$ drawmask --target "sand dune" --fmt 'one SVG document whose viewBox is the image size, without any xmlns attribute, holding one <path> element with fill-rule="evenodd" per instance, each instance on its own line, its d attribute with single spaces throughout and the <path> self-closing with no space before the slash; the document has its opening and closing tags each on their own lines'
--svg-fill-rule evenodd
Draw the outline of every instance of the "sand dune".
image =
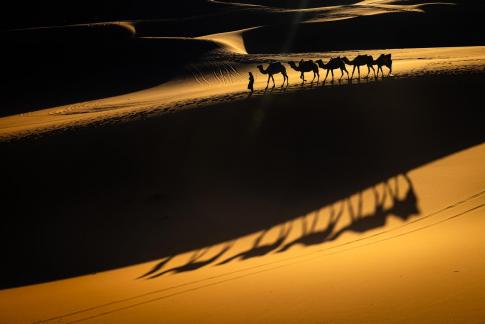
<svg viewBox="0 0 485 324">
<path fill-rule="evenodd" d="M 389 215 L 384 225 L 374 228 L 370 227 L 362 234 L 347 232 L 336 240 L 313 245 L 296 245 L 282 253 L 270 248 L 281 233 L 281 226 L 291 230 L 285 243 L 301 237 L 303 223 L 309 229 L 316 218 L 318 229 L 325 229 L 333 210 L 336 214 L 344 206 L 336 228 L 343 227 L 350 218 L 349 203 L 357 210 L 359 196 L 354 195 L 302 215 L 286 224 L 277 225 L 265 232 L 254 233 L 234 241 L 179 255 L 160 265 L 150 280 L 136 279 L 158 265 L 158 261 L 72 279 L 0 292 L 0 304 L 3 321 L 15 323 L 73 321 L 129 323 L 139 321 L 189 322 L 197 320 L 204 322 L 228 321 L 236 323 L 241 322 L 277 321 L 288 322 L 331 321 L 337 323 L 346 323 L 357 317 L 364 323 L 387 322 L 433 322 L 438 320 L 456 322 L 471 322 L 483 316 L 483 237 L 481 233 L 485 205 L 483 168 L 484 146 L 480 145 L 454 155 L 412 170 L 408 175 L 418 200 L 406 209 L 411 217 L 406 222 L 399 218 L 407 211 L 394 209 L 390 196 L 384 202 Z M 252 249 L 256 240 L 263 236 L 260 247 L 268 247 L 267 253 L 245 258 L 238 258 L 222 265 L 216 264 Z M 375 203 L 372 188 L 363 190 L 363 214 L 372 218 Z M 389 179 L 389 186 L 399 186 L 401 199 L 410 189 L 402 175 Z M 186 264 L 198 253 L 201 268 L 179 273 L 170 272 Z M 383 182 L 374 186 L 381 196 L 384 191 Z M 207 264 L 201 263 L 218 256 L 217 260 Z M 30 311 L 16 311 L 19 305 Z"/>
<path fill-rule="evenodd" d="M 13 17 L 1 22 L 2 62 L 3 97 L 0 112 L 0 147 L 2 167 L 0 243 L 3 247 L 0 283 L 0 323 L 65 322 L 128 323 L 257 322 L 316 323 L 475 323 L 484 317 L 484 242 L 482 231 L 485 213 L 485 138 L 482 90 L 484 86 L 485 50 L 481 22 L 485 6 L 475 1 L 436 2 L 383 0 L 347 1 L 200 0 L 152 3 L 140 1 L 134 8 L 87 2 L 82 7 L 74 0 L 62 20 L 41 13 L 56 5 L 46 2 L 35 19 Z M 303 82 L 287 62 L 364 54 L 377 55 L 392 53 L 393 73 L 376 79 L 362 67 L 362 79 L 321 82 L 326 75 L 321 69 L 319 82 Z M 275 75 L 277 87 L 266 89 L 267 79 L 255 66 L 280 60 L 287 68 L 289 84 L 281 89 L 282 75 Z M 248 72 L 255 74 L 255 92 L 250 96 L 247 90 Z"/>
<path fill-rule="evenodd" d="M 223 33 L 213 34 L 200 37 L 198 39 L 206 39 L 215 41 L 220 43 L 225 46 L 225 49 L 230 52 L 240 54 L 248 54 L 244 44 L 244 40 L 242 34 L 252 28 L 248 29 L 235 31 Z"/>
</svg>

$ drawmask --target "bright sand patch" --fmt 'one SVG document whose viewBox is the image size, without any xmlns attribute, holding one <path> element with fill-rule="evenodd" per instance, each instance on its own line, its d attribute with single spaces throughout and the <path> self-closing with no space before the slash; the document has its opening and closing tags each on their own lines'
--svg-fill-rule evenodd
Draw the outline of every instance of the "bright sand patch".
<svg viewBox="0 0 485 324">
<path fill-rule="evenodd" d="M 242 33 L 248 30 L 253 29 L 251 28 L 235 31 L 215 34 L 199 37 L 201 39 L 205 39 L 214 41 L 219 43 L 228 48 L 232 52 L 239 54 L 247 54 L 242 35 Z"/>
</svg>

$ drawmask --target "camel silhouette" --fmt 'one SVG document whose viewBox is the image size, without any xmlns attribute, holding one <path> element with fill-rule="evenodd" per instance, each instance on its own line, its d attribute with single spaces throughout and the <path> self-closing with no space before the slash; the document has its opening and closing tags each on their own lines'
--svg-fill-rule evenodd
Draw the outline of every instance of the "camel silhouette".
<svg viewBox="0 0 485 324">
<path fill-rule="evenodd" d="M 376 74 L 375 70 L 373 66 L 374 62 L 372 56 L 368 55 L 357 55 L 351 62 L 347 57 L 343 57 L 342 60 L 348 65 L 352 65 L 353 69 L 351 79 L 353 79 L 354 74 L 356 67 L 358 71 L 359 78 L 359 80 L 361 76 L 360 73 L 360 66 L 362 66 L 366 65 L 368 68 L 368 73 L 366 77 L 364 78 L 368 78 L 371 70 L 371 68 L 374 73 L 374 77 Z"/>
<path fill-rule="evenodd" d="M 265 70 L 262 65 L 258 65 L 257 67 L 261 74 L 268 74 L 268 76 L 267 85 L 265 89 L 267 89 L 269 84 L 270 78 L 272 79 L 273 83 L 273 89 L 275 86 L 275 81 L 273 75 L 275 74 L 282 73 L 284 79 L 283 81 L 282 88 L 284 85 L 286 80 L 287 85 L 288 87 L 288 77 L 286 71 L 286 69 L 282 63 L 278 62 L 271 62 Z"/>
<path fill-rule="evenodd" d="M 341 71 L 341 76 L 339 80 L 341 80 L 344 74 L 344 72 L 346 73 L 348 78 L 349 78 L 349 74 L 345 66 L 345 64 L 343 60 L 339 57 L 335 58 L 331 58 L 328 63 L 325 64 L 321 59 L 317 60 L 316 62 L 320 68 L 321 68 L 328 71 L 327 72 L 324 80 L 323 82 L 324 84 L 328 76 L 329 72 L 331 72 L 332 76 L 332 83 L 334 80 L 334 75 L 333 70 L 336 69 L 340 69 Z"/>
<path fill-rule="evenodd" d="M 197 261 L 207 253 L 208 249 L 202 250 L 204 251 L 194 253 L 188 262 L 184 265 L 172 268 L 151 276 L 147 279 L 153 279 L 159 277 L 168 273 L 179 273 L 191 271 L 199 269 L 212 263 L 217 260 L 231 248 L 232 244 L 229 244 L 223 247 L 221 251 L 212 257 L 203 261 Z"/>
<path fill-rule="evenodd" d="M 317 245 L 324 243 L 330 236 L 334 230 L 343 212 L 344 202 L 342 202 L 342 205 L 338 213 L 336 213 L 333 204 L 330 208 L 330 215 L 328 223 L 325 228 L 320 230 L 316 230 L 317 223 L 319 214 L 318 211 L 315 214 L 312 225 L 308 231 L 306 221 L 304 218 L 302 221 L 302 235 L 294 240 L 287 243 L 279 250 L 276 252 L 280 253 L 285 251 L 296 245 L 302 245 L 306 246 Z"/>
<path fill-rule="evenodd" d="M 386 66 L 389 70 L 388 76 L 391 75 L 392 71 L 392 58 L 391 54 L 381 54 L 373 63 L 375 66 L 376 64 L 378 68 L 377 71 L 377 78 L 379 75 L 379 71 L 381 71 L 382 78 L 383 76 L 384 78 L 384 73 L 382 67 L 382 66 Z"/>
<path fill-rule="evenodd" d="M 246 260 L 251 258 L 263 256 L 275 250 L 281 246 L 284 242 L 288 236 L 291 230 L 291 226 L 285 227 L 287 226 L 281 226 L 280 232 L 277 238 L 274 242 L 269 244 L 261 245 L 261 242 L 265 235 L 267 234 L 268 230 L 264 230 L 255 240 L 252 247 L 245 251 L 239 253 L 217 264 L 217 265 L 221 265 L 226 264 L 234 260 L 239 259 Z"/>
<path fill-rule="evenodd" d="M 319 69 L 316 63 L 312 60 L 305 61 L 302 59 L 297 66 L 294 61 L 289 61 L 288 63 L 293 70 L 301 72 L 300 78 L 302 79 L 302 84 L 306 81 L 304 78 L 304 73 L 307 72 L 313 72 L 313 78 L 311 82 L 313 83 L 315 77 L 318 77 L 317 80 L 317 85 L 319 81 L 319 70 Z"/>
</svg>

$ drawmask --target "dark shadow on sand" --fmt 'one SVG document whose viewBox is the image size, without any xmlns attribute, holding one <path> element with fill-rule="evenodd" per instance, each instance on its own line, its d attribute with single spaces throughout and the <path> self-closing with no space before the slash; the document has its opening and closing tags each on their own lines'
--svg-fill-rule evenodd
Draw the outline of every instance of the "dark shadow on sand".
<svg viewBox="0 0 485 324">
<path fill-rule="evenodd" d="M 413 79 L 388 79 L 382 82 L 363 83 L 352 86 L 319 87 L 277 95 L 254 96 L 248 99 L 109 126 L 77 128 L 58 134 L 0 144 L 2 155 L 2 225 L 0 229 L 0 244 L 3 248 L 0 287 L 5 288 L 92 273 L 152 260 L 166 261 L 146 277 L 166 271 L 171 256 L 230 241 L 251 233 L 260 232 L 332 204 L 426 163 L 484 142 L 482 95 L 485 79 L 481 73 L 452 75 L 426 76 Z M 393 209 L 367 215 L 359 215 L 355 207 L 355 220 L 346 231 L 361 231 L 380 226 L 391 212 L 404 219 L 413 213 L 412 207 L 417 198 L 412 190 L 403 201 L 395 201 Z M 255 242 L 254 250 L 239 255 L 246 258 L 285 249 L 284 243 L 278 242 Z M 330 230 L 300 240 L 299 244 L 310 244 L 331 238 Z M 170 270 L 176 272 L 198 267 L 212 257 L 196 259 L 184 268 Z M 225 262 L 230 255 L 221 255 L 212 263 Z M 391 189 L 387 190 L 387 200 L 395 190 L 390 182 Z M 336 205 L 334 219 L 338 218 L 340 206 Z"/>
<path fill-rule="evenodd" d="M 335 240 L 347 231 L 362 234 L 385 226 L 388 218 L 392 216 L 407 221 L 410 217 L 419 215 L 419 200 L 416 194 L 413 183 L 407 174 L 403 174 L 384 181 L 372 187 L 374 202 L 370 213 L 363 215 L 363 192 L 356 193 L 358 200 L 355 207 L 350 197 L 342 199 L 337 205 L 341 206 L 337 210 L 334 205 L 330 205 L 328 217 L 322 215 L 322 210 L 315 211 L 309 227 L 307 217 L 301 217 L 301 235 L 296 238 L 285 243 L 292 230 L 292 223 L 279 225 L 279 234 L 274 242 L 262 244 L 262 240 L 272 228 L 263 230 L 257 236 L 249 249 L 235 254 L 221 261 L 216 265 L 223 265 L 236 260 L 241 261 L 264 256 L 271 253 L 282 253 L 297 245 L 306 247 L 315 245 L 319 245 Z M 165 258 L 154 266 L 151 270 L 139 277 L 151 279 L 157 278 L 167 273 L 176 273 L 196 270 L 214 263 L 225 253 L 230 253 L 229 249 L 224 248 L 221 252 L 209 259 L 197 262 L 209 249 L 194 254 L 185 265 L 162 271 L 167 262 L 171 260 L 171 257 Z M 350 220 L 343 220 L 342 216 L 346 206 Z M 327 225 L 322 229 L 317 228 L 321 218 Z M 399 178 L 404 179 L 405 185 L 399 185 Z M 345 222 L 348 224 L 343 226 L 338 225 Z M 334 230 L 339 226 L 339 231 Z"/>
</svg>

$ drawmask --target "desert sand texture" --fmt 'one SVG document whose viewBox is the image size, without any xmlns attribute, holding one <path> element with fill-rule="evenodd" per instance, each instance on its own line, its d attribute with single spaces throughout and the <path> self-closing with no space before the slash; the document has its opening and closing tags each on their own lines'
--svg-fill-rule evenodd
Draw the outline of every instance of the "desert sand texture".
<svg viewBox="0 0 485 324">
<path fill-rule="evenodd" d="M 176 4 L 165 19 L 135 17 L 113 21 L 3 29 L 0 39 L 12 50 L 2 54 L 9 63 L 2 76 L 7 81 L 0 117 L 0 147 L 2 166 L 0 241 L 3 259 L 0 281 L 0 323 L 376 323 L 481 323 L 485 317 L 485 237 L 485 138 L 483 96 L 485 81 L 485 48 L 482 23 L 483 5 L 472 1 L 439 2 L 413 1 L 291 1 L 249 0 L 241 1 L 199 1 L 184 15 Z M 304 82 L 288 62 L 337 58 L 384 54 L 392 54 L 392 73 L 387 66 L 378 77 L 364 65 L 350 78 L 336 69 L 333 75 L 320 67 L 318 78 L 306 71 Z M 276 85 L 256 67 L 273 62 L 282 62 L 289 78 L 286 86 L 281 73 L 274 75 Z M 247 91 L 248 71 L 255 75 L 254 93 Z M 353 65 L 345 65 L 351 76 Z"/>
</svg>

